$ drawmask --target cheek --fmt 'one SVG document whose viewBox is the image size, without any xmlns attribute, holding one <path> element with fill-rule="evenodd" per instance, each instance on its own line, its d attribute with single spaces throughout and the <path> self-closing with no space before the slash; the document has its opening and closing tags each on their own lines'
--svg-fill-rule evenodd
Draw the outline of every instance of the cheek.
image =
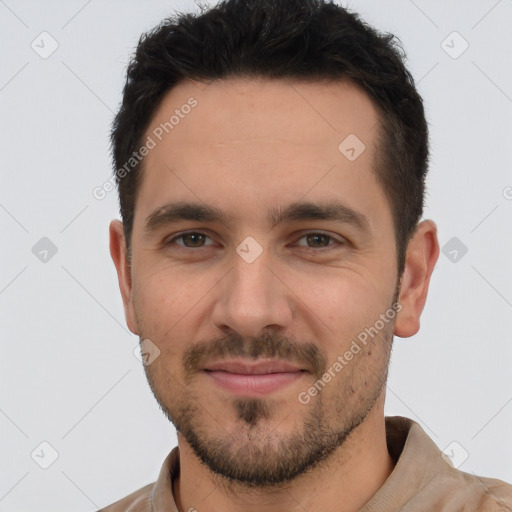
<svg viewBox="0 0 512 512">
<path fill-rule="evenodd" d="M 193 313 L 193 308 L 201 295 L 199 291 L 179 277 L 179 273 L 167 271 L 149 275 L 140 275 L 134 288 L 135 300 L 138 317 L 142 323 L 143 335 L 156 343 L 162 351 L 179 353 L 179 340 L 186 321 Z"/>
<path fill-rule="evenodd" d="M 318 275 L 310 279 L 302 277 L 296 294 L 300 299 L 302 314 L 307 315 L 320 326 L 320 330 L 314 334 L 325 341 L 325 348 L 328 353 L 338 352 L 350 344 L 353 339 L 368 326 L 373 325 L 381 313 L 385 312 L 389 307 L 387 300 L 388 290 L 383 290 L 383 283 L 376 283 L 353 271 L 344 270 L 321 279 Z"/>
<path fill-rule="evenodd" d="M 155 269 L 159 262 L 147 262 L 144 268 L 152 268 L 151 272 L 139 272 L 134 288 L 137 298 L 137 315 L 141 319 L 143 335 L 153 341 L 159 348 L 166 367 L 173 368 L 172 373 L 177 376 L 181 371 L 181 359 L 191 342 L 198 339 L 199 334 L 206 329 L 208 334 L 213 334 L 207 329 L 211 322 L 209 317 L 214 305 L 216 286 L 226 271 L 210 268 L 194 269 L 177 266 L 170 266 L 160 263 L 160 268 Z"/>
</svg>

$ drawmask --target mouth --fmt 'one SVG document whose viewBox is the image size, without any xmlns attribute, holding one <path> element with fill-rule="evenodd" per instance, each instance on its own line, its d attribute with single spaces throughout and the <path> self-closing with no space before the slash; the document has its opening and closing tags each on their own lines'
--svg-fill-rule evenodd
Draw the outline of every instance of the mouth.
<svg viewBox="0 0 512 512">
<path fill-rule="evenodd" d="M 279 360 L 245 361 L 241 360 L 231 360 L 212 363 L 201 370 L 216 385 L 231 393 L 247 397 L 257 397 L 274 392 L 283 388 L 303 377 L 308 371 L 287 361 Z"/>
</svg>

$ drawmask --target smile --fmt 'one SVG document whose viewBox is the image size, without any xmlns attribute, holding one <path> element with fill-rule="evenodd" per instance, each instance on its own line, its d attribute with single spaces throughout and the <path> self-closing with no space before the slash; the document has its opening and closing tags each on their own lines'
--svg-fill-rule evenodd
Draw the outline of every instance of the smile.
<svg viewBox="0 0 512 512">
<path fill-rule="evenodd" d="M 274 392 L 285 387 L 303 377 L 306 372 L 306 370 L 285 361 L 271 360 L 256 362 L 244 362 L 238 360 L 234 361 L 224 361 L 211 364 L 203 369 L 204 374 L 217 385 L 229 392 L 248 397 L 256 397 Z"/>
</svg>

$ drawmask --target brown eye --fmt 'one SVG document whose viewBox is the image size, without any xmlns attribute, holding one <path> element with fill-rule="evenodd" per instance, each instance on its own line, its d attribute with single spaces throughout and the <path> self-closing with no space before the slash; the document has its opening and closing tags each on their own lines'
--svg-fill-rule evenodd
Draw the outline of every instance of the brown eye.
<svg viewBox="0 0 512 512">
<path fill-rule="evenodd" d="M 210 245 L 205 243 L 209 237 L 203 233 L 197 232 L 191 232 L 187 233 L 184 233 L 173 238 L 166 243 L 166 245 L 170 245 L 174 243 L 183 247 L 188 248 L 199 248 L 204 247 Z M 177 242 L 181 241 L 182 243 Z"/>
<path fill-rule="evenodd" d="M 189 233 L 191 234 L 186 234 L 181 237 L 184 242 L 185 246 L 190 247 L 195 247 L 202 246 L 206 237 L 202 234 L 198 233 Z"/>
<path fill-rule="evenodd" d="M 324 233 L 314 232 L 310 233 L 307 233 L 298 240 L 305 240 L 306 244 L 298 243 L 298 245 L 307 247 L 308 248 L 327 248 L 333 246 L 339 245 L 343 245 L 343 241 L 336 239 L 332 236 Z"/>
<path fill-rule="evenodd" d="M 309 234 L 311 235 L 306 235 L 306 237 L 308 244 L 312 244 L 313 247 L 320 247 L 318 246 L 324 247 L 330 245 L 329 241 L 331 238 L 330 236 L 323 234 Z"/>
</svg>

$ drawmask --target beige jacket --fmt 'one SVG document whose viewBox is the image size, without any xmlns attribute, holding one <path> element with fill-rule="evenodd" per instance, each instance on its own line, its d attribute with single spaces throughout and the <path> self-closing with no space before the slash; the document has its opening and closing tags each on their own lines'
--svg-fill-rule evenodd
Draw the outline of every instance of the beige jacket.
<svg viewBox="0 0 512 512">
<path fill-rule="evenodd" d="M 359 512 L 512 512 L 512 486 L 500 480 L 480 477 L 455 469 L 417 422 L 410 419 L 398 416 L 386 417 L 386 431 L 388 451 L 396 463 L 394 470 L 380 489 Z M 169 454 L 163 464 L 157 481 L 144 487 L 99 512 L 178 512 L 173 496 L 172 487 L 172 478 L 179 473 L 179 452 L 177 446 Z"/>
</svg>

